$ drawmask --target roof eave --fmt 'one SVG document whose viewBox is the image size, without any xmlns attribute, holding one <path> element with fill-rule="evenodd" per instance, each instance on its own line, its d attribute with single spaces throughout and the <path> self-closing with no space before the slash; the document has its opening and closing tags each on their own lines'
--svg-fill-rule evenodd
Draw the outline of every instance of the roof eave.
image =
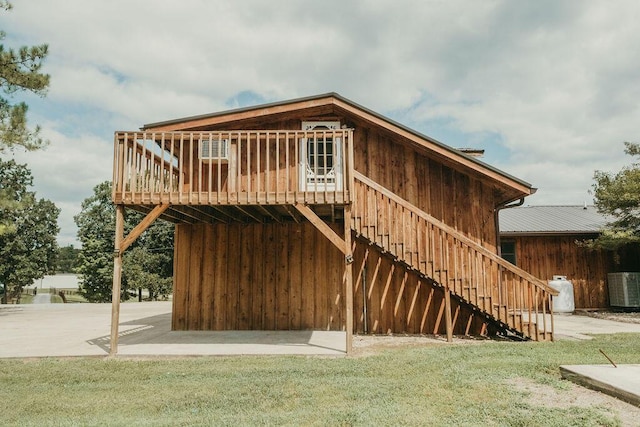
<svg viewBox="0 0 640 427">
<path fill-rule="evenodd" d="M 600 234 L 600 231 L 586 230 L 571 230 L 567 231 L 516 231 L 512 232 L 506 231 L 500 231 L 500 237 L 543 237 L 564 236 L 587 235 L 592 235 L 596 236 Z"/>
<path fill-rule="evenodd" d="M 352 101 L 334 92 L 322 94 L 224 111 L 146 124 L 140 130 L 177 131 L 195 127 L 209 121 L 221 122 L 241 119 L 247 113 L 263 110 L 262 115 L 268 115 L 280 112 L 291 111 L 301 107 L 301 104 L 308 104 L 321 101 L 318 105 L 326 105 L 331 104 L 376 123 L 443 156 L 504 184 L 516 191 L 509 196 L 511 201 L 534 194 L 536 190 L 531 184 L 490 165 L 478 159 L 463 153 L 456 149 Z M 215 119 L 224 117 L 227 119 L 215 121 Z M 307 105 L 304 107 L 311 107 L 314 105 Z"/>
<path fill-rule="evenodd" d="M 169 120 L 146 124 L 141 127 L 141 130 L 155 130 L 181 124 L 185 125 L 187 128 L 189 123 L 197 122 L 218 117 L 231 116 L 257 110 L 266 110 L 284 106 L 298 104 L 327 98 L 340 97 L 337 93 L 330 92 L 328 93 L 293 99 L 244 107 L 199 115 L 189 116 L 181 118 Z"/>
</svg>

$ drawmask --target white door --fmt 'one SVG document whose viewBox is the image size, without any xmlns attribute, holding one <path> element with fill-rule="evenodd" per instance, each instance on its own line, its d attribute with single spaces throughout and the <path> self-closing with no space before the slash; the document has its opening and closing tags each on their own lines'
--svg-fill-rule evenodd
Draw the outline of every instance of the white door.
<svg viewBox="0 0 640 427">
<path fill-rule="evenodd" d="M 321 132 L 324 130 L 328 131 L 340 129 L 340 122 L 302 122 L 302 130 L 318 132 L 315 137 L 303 138 L 300 143 L 300 190 L 316 192 L 342 190 L 342 172 L 341 139 L 333 136 L 332 132 Z"/>
</svg>

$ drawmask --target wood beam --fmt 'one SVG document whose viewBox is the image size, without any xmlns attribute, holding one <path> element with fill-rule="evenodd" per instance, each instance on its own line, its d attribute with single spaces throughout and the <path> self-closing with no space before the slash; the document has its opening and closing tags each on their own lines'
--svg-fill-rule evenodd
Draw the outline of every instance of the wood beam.
<svg viewBox="0 0 640 427">
<path fill-rule="evenodd" d="M 208 207 L 214 211 L 228 218 L 229 218 L 230 221 L 243 222 L 240 216 L 234 215 L 227 209 L 226 210 L 221 207 L 212 205 Z M 228 221 L 221 221 L 226 223 Z"/>
<path fill-rule="evenodd" d="M 248 207 L 241 207 L 236 205 L 234 208 L 259 223 L 264 223 L 264 219 L 250 212 L 249 211 Z"/>
<path fill-rule="evenodd" d="M 345 256 L 345 267 L 343 277 L 343 287 L 345 295 L 345 323 L 346 341 L 345 346 L 347 355 L 351 355 L 353 347 L 353 329 L 354 325 L 353 312 L 353 265 L 351 230 L 351 205 L 345 205 L 344 210 L 344 238 L 342 238 L 311 209 L 306 205 L 297 203 L 293 206 L 305 217 L 337 247 Z"/>
<path fill-rule="evenodd" d="M 346 308 L 346 351 L 347 355 L 352 355 L 353 340 L 354 318 L 353 308 L 354 304 L 353 299 L 353 258 L 351 254 L 352 250 L 351 227 L 351 205 L 345 205 L 344 210 L 344 252 L 346 255 L 344 275 L 345 302 Z"/>
<path fill-rule="evenodd" d="M 453 326 L 452 317 L 451 296 L 451 292 L 447 283 L 444 290 L 445 308 L 445 324 L 446 330 L 447 342 L 451 343 L 453 340 Z"/>
<path fill-rule="evenodd" d="M 112 311 L 111 324 L 110 347 L 109 356 L 113 357 L 117 355 L 118 345 L 118 337 L 120 302 L 122 267 L 122 251 L 120 250 L 124 236 L 124 205 L 116 205 L 116 225 L 114 250 L 114 265 L 112 291 Z"/>
<path fill-rule="evenodd" d="M 256 207 L 266 215 L 270 217 L 275 221 L 279 223 L 282 223 L 282 221 L 273 213 L 269 210 L 269 206 L 267 206 L 257 205 Z"/>
<path fill-rule="evenodd" d="M 169 208 L 170 204 L 162 204 L 156 206 L 152 211 L 148 213 L 144 219 L 132 230 L 117 248 L 121 253 L 125 251 L 152 223 L 165 211 Z"/>
<path fill-rule="evenodd" d="M 295 222 L 299 224 L 300 222 L 300 220 L 293 209 L 292 211 L 288 205 L 283 205 L 284 210 L 288 213 Z"/>
<path fill-rule="evenodd" d="M 211 206 L 193 205 L 181 205 L 179 210 L 186 215 L 196 219 L 200 222 L 212 222 L 218 221 L 224 223 L 228 223 L 230 216 L 225 214 L 219 209 L 215 209 Z M 177 208 L 174 205 L 173 209 Z"/>
<path fill-rule="evenodd" d="M 297 203 L 293 206 L 316 227 L 321 232 L 346 256 L 351 256 L 351 250 L 350 245 L 346 246 L 345 239 L 342 238 L 319 217 L 316 214 L 313 210 L 306 205 Z M 348 224 L 349 228 L 350 224 Z"/>
<path fill-rule="evenodd" d="M 181 215 L 182 222 L 185 222 L 191 224 L 198 222 L 207 222 L 210 218 L 202 213 L 200 210 L 198 210 L 191 206 L 185 205 L 176 205 L 168 212 L 174 212 Z"/>
</svg>

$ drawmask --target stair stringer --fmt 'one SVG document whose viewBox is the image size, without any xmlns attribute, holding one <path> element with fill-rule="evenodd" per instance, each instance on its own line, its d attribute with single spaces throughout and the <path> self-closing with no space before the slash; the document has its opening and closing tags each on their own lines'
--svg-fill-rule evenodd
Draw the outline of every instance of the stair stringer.
<svg viewBox="0 0 640 427">
<path fill-rule="evenodd" d="M 360 332 L 378 334 L 396 333 L 438 335 L 446 335 L 445 318 L 444 311 L 444 287 L 434 279 L 400 260 L 392 254 L 359 235 L 354 234 L 355 249 L 354 256 L 357 267 L 367 266 L 357 269 L 354 279 L 355 286 L 356 318 L 357 328 Z M 505 330 L 504 326 L 479 308 L 457 295 L 451 293 L 453 325 L 454 335 L 467 336 L 480 336 L 484 337 L 499 336 L 522 339 L 512 333 Z M 394 278 L 391 284 L 385 307 L 380 307 L 381 290 L 370 288 L 382 287 L 387 279 L 388 267 L 391 263 L 395 267 Z M 386 321 L 381 313 L 393 311 L 393 306 L 403 295 L 405 307 L 401 308 L 392 321 L 387 315 Z M 384 260 L 382 265 L 387 265 L 387 271 L 373 276 L 379 283 L 371 283 L 373 275 L 370 270 L 375 270 L 380 257 Z M 401 290 L 401 278 L 404 274 L 408 275 L 406 288 Z M 417 289 L 416 282 L 420 284 L 421 289 Z M 371 305 L 377 306 L 375 310 L 371 310 Z M 366 302 L 362 302 L 364 291 Z M 366 315 L 367 321 L 363 321 Z"/>
<path fill-rule="evenodd" d="M 500 334 L 520 339 L 553 340 L 552 296 L 558 293 L 545 283 L 509 263 L 459 232 L 438 220 L 361 174 L 355 173 L 355 180 L 352 216 L 352 229 L 357 238 L 363 239 L 394 259 L 395 263 L 415 272 L 450 293 L 451 297 L 471 308 L 486 319 Z"/>
</svg>

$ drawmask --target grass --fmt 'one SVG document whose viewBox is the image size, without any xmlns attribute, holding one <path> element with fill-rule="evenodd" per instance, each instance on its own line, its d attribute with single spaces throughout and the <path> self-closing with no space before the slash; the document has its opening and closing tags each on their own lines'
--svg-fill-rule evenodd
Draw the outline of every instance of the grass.
<svg viewBox="0 0 640 427">
<path fill-rule="evenodd" d="M 236 357 L 132 360 L 89 359 L 0 360 L 0 411 L 3 425 L 292 425 L 322 425 L 555 426 L 616 426 L 621 421 L 605 407 L 546 408 L 535 404 L 513 385 L 514 379 L 525 378 L 561 391 L 567 389 L 567 383 L 560 379 L 558 368 L 560 364 L 607 363 L 597 350 L 602 349 L 618 363 L 640 363 L 640 334 L 619 334 L 598 337 L 591 341 L 562 341 L 554 343 L 522 343 L 498 342 L 392 348 L 367 357 L 341 358 L 304 357 Z"/>
<path fill-rule="evenodd" d="M 62 303 L 64 302 L 62 298 L 58 295 L 50 295 L 50 302 L 53 303 Z"/>
<path fill-rule="evenodd" d="M 33 300 L 34 296 L 32 295 L 25 294 L 21 294 L 20 297 L 20 304 L 31 304 Z"/>
<path fill-rule="evenodd" d="M 88 302 L 81 294 L 77 292 L 72 292 L 74 293 L 65 294 L 66 302 L 69 303 L 84 303 Z M 34 296 L 23 293 L 21 296 L 21 304 L 31 304 Z M 58 295 L 51 294 L 51 303 L 64 303 L 63 299 Z M 40 294 L 51 293 L 49 288 L 44 288 L 42 289 L 38 289 L 37 293 Z M 75 291 L 75 288 L 70 290 Z"/>
<path fill-rule="evenodd" d="M 68 304 L 69 303 L 84 303 L 88 302 L 82 295 L 78 293 L 74 293 L 74 294 L 65 295 Z"/>
</svg>

